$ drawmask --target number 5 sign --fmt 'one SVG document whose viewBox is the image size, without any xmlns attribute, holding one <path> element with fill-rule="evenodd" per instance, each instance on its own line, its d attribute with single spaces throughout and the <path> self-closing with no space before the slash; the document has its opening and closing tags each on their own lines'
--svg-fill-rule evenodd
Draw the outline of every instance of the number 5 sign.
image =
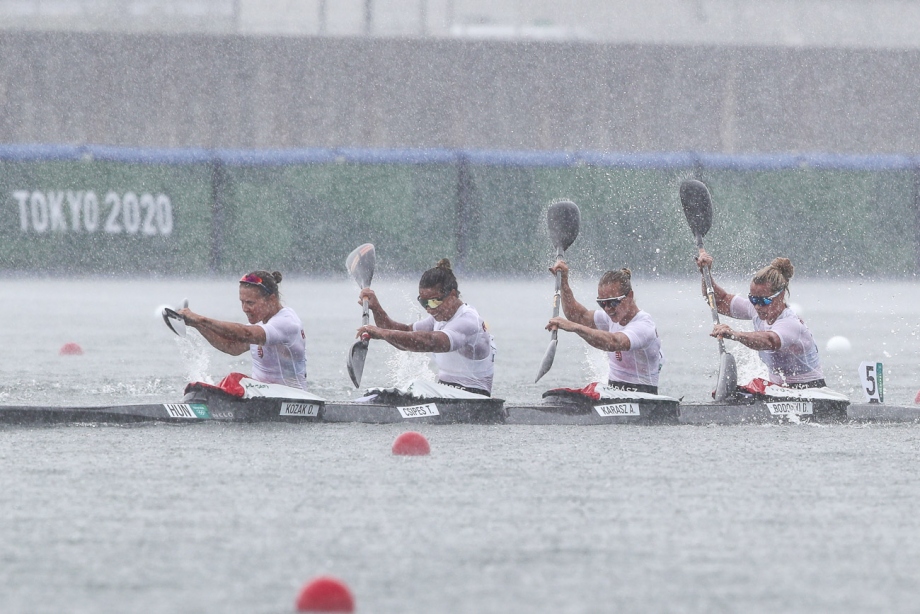
<svg viewBox="0 0 920 614">
<path fill-rule="evenodd" d="M 883 365 L 879 362 L 862 362 L 859 367 L 859 373 L 863 389 L 866 394 L 867 401 L 871 403 L 882 403 L 884 399 L 883 386 Z"/>
</svg>

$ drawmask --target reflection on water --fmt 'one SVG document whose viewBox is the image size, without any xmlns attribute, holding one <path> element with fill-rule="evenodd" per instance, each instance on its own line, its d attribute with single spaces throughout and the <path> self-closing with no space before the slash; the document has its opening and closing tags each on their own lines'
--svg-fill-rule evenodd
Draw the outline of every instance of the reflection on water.
<svg viewBox="0 0 920 614">
<path fill-rule="evenodd" d="M 15 280 L 4 281 L 10 320 L 21 340 L 6 344 L 0 358 L 0 402 L 7 404 L 91 404 L 174 401 L 189 380 L 217 381 L 230 371 L 250 372 L 248 355 L 230 357 L 210 348 L 194 330 L 186 340 L 174 336 L 154 313 L 156 307 L 189 298 L 193 309 L 218 318 L 243 322 L 235 280 Z M 909 282 L 815 281 L 797 279 L 792 288 L 795 300 L 819 344 L 828 384 L 859 402 L 863 399 L 857 377 L 857 365 L 865 359 L 884 362 L 888 403 L 911 403 L 920 385 L 917 337 L 920 326 L 920 288 Z M 561 332 L 553 369 L 536 385 L 533 381 L 550 337 L 543 328 L 552 311 L 552 277 L 543 279 L 461 280 L 462 297 L 478 308 L 494 334 L 498 348 L 494 394 L 513 402 L 535 401 L 550 387 L 578 387 L 606 377 L 605 357 L 573 334 Z M 708 400 L 718 365 L 717 343 L 708 336 L 712 319 L 694 277 L 680 280 L 634 280 L 637 304 L 655 317 L 666 360 L 661 377 L 660 392 L 691 401 Z M 359 396 L 350 384 L 344 363 L 361 318 L 355 285 L 349 280 L 285 279 L 282 287 L 283 301 L 301 315 L 308 338 L 308 377 L 312 390 L 327 398 L 339 400 Z M 400 385 L 414 377 L 433 377 L 427 357 L 406 355 L 381 342 L 371 342 L 362 384 L 366 387 Z M 373 283 L 385 308 L 397 320 L 413 322 L 421 315 L 415 302 L 416 280 L 381 279 Z M 729 341 L 726 348 L 736 356 L 742 381 L 764 373 L 754 353 Z M 588 306 L 595 296 L 595 280 L 572 275 L 576 296 Z M 839 335 L 851 340 L 852 350 L 839 352 L 824 350 L 829 338 Z M 58 351 L 67 341 L 81 344 L 83 356 L 59 356 Z M 724 282 L 727 289 L 745 290 L 745 280 Z"/>
</svg>

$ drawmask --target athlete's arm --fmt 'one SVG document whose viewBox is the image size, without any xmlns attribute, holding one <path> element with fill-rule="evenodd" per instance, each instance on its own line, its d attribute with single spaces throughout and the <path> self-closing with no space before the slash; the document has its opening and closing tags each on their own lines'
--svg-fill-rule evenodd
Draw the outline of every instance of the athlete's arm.
<svg viewBox="0 0 920 614">
<path fill-rule="evenodd" d="M 197 314 L 186 308 L 178 311 L 185 319 L 186 324 L 198 330 L 207 341 L 215 348 L 230 355 L 240 355 L 249 350 L 251 344 L 261 345 L 265 343 L 265 330 L 259 326 L 242 324 L 217 320 Z"/>
<path fill-rule="evenodd" d="M 700 248 L 699 256 L 697 256 L 696 261 L 701 273 L 704 267 L 709 267 L 710 273 L 717 310 L 719 314 L 730 316 L 730 308 L 731 302 L 735 295 L 727 292 L 712 279 L 711 270 L 713 259 L 703 248 Z M 707 297 L 707 290 L 705 280 L 703 278 L 701 287 L 703 296 Z"/>
<path fill-rule="evenodd" d="M 378 328 L 399 331 L 412 331 L 411 325 L 401 323 L 396 321 L 389 317 L 379 302 L 374 291 L 369 288 L 365 288 L 360 291 L 358 303 L 363 305 L 363 300 L 368 299 L 369 309 L 373 315 L 374 321 Z"/>
<path fill-rule="evenodd" d="M 359 337 L 362 332 L 366 332 L 372 339 L 380 339 L 389 343 L 398 349 L 406 351 L 444 353 L 450 351 L 451 346 L 450 339 L 446 333 L 439 331 L 408 331 L 388 329 L 370 325 L 359 329 Z"/>
<path fill-rule="evenodd" d="M 586 341 L 591 346 L 608 352 L 629 350 L 632 346 L 629 337 L 621 332 L 602 331 L 594 327 L 588 327 L 561 317 L 551 319 L 546 327 L 548 331 L 558 329 L 576 333 Z"/>
<path fill-rule="evenodd" d="M 561 272 L 561 282 L 560 286 L 561 300 L 563 312 L 568 320 L 580 324 L 589 328 L 595 328 L 594 319 L 594 311 L 588 309 L 576 300 L 569 284 L 568 277 L 568 268 L 565 262 L 559 260 L 548 270 L 555 275 L 557 271 Z"/>
<path fill-rule="evenodd" d="M 779 335 L 772 331 L 737 331 L 733 330 L 726 324 L 719 324 L 713 327 L 712 336 L 736 341 L 749 348 L 758 351 L 774 351 L 780 349 L 782 344 Z"/>
</svg>

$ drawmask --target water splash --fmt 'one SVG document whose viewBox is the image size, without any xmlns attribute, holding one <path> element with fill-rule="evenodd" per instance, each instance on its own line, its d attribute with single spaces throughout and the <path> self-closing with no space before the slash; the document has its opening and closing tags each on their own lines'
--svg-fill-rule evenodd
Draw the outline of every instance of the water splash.
<svg viewBox="0 0 920 614">
<path fill-rule="evenodd" d="M 436 381 L 435 373 L 430 367 L 430 354 L 425 353 L 402 351 L 394 349 L 386 360 L 391 386 L 404 387 L 414 380 Z"/>
<path fill-rule="evenodd" d="M 737 368 L 737 378 L 738 384 L 745 384 L 757 378 L 769 379 L 769 374 L 765 364 L 761 361 L 757 352 L 739 343 L 733 342 L 732 343 L 726 342 L 726 350 L 734 355 Z M 742 327 L 738 330 L 744 330 Z"/>
<path fill-rule="evenodd" d="M 607 352 L 594 348 L 586 344 L 583 349 L 584 357 L 585 373 L 590 382 L 607 382 L 609 373 L 609 361 Z"/>
<path fill-rule="evenodd" d="M 192 382 L 198 381 L 214 385 L 214 379 L 209 375 L 210 359 L 208 351 L 209 345 L 201 335 L 189 335 L 185 337 L 176 337 L 175 342 L 179 349 L 187 373 L 187 381 Z"/>
</svg>

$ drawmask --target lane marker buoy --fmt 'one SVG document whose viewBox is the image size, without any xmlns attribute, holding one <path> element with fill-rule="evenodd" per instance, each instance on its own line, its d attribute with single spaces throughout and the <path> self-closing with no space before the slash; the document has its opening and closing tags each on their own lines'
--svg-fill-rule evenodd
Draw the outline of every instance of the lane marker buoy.
<svg viewBox="0 0 920 614">
<path fill-rule="evenodd" d="M 826 345 L 826 350 L 830 352 L 840 352 L 849 351 L 852 349 L 851 342 L 846 337 L 837 335 L 839 336 L 834 336 L 829 339 Z"/>
<path fill-rule="evenodd" d="M 430 445 L 426 438 L 420 433 L 413 431 L 408 431 L 399 435 L 394 442 L 392 446 L 392 453 L 396 455 L 421 456 L 430 454 Z"/>
<path fill-rule="evenodd" d="M 310 581 L 302 588 L 296 602 L 296 608 L 298 612 L 354 612 L 354 600 L 350 591 L 344 583 L 336 578 L 329 576 L 321 576 Z"/>
<path fill-rule="evenodd" d="M 67 342 L 60 348 L 59 355 L 82 355 L 83 351 L 80 345 L 76 343 L 72 342 Z"/>
</svg>

